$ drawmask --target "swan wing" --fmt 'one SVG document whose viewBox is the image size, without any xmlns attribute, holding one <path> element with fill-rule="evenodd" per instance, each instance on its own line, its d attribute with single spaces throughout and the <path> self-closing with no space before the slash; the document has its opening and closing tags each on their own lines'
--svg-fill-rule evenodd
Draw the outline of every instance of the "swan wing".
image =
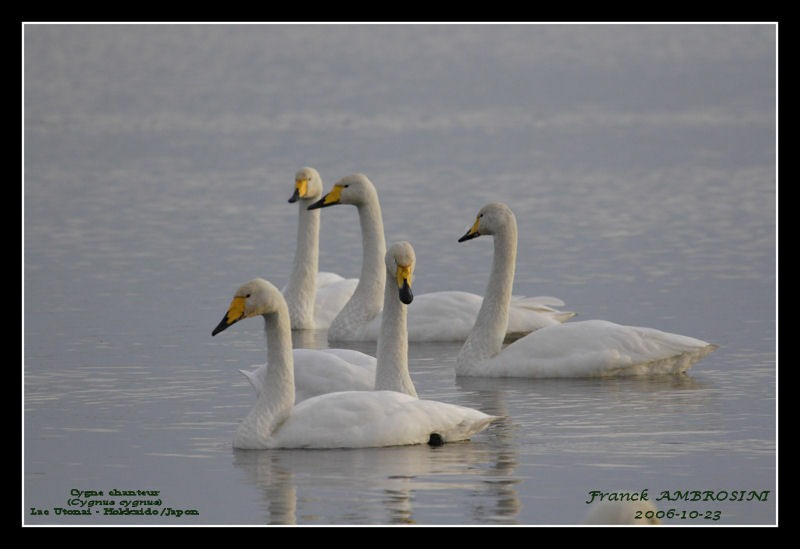
<svg viewBox="0 0 800 549">
<path fill-rule="evenodd" d="M 483 363 L 483 375 L 538 377 L 581 377 L 638 375 L 685 372 L 695 363 L 717 347 L 695 338 L 642 327 L 625 326 L 602 320 L 593 320 L 550 326 L 532 333 L 511 344 L 494 357 Z"/>
<path fill-rule="evenodd" d="M 332 273 L 319 273 L 318 278 L 318 285 L 314 308 L 315 320 L 315 329 L 328 329 L 331 323 L 352 296 L 358 283 L 358 279 L 353 278 L 345 279 Z M 338 277 L 338 280 L 329 279 L 325 284 L 319 283 L 320 275 L 327 274 Z"/>
<path fill-rule="evenodd" d="M 507 336 L 512 335 L 517 338 L 545 327 L 560 324 L 575 316 L 575 312 L 563 312 L 552 307 L 564 306 L 563 300 L 546 296 L 538 297 L 512 297 L 509 309 L 509 322 L 507 330 Z"/>
<path fill-rule="evenodd" d="M 566 305 L 564 301 L 559 298 L 548 296 L 524 297 L 526 296 L 512 296 L 512 304 L 515 301 L 522 301 L 534 307 L 541 307 L 548 310 L 553 310 L 552 307 L 563 307 Z"/>
<path fill-rule="evenodd" d="M 483 297 L 476 294 L 462 291 L 440 291 L 415 295 L 413 303 L 408 307 L 408 339 L 412 342 L 435 342 L 464 341 L 472 329 L 483 301 Z M 512 300 L 509 315 L 509 324 L 507 333 L 512 340 L 536 330 L 563 322 L 576 314 L 571 312 L 566 313 L 552 308 L 549 304 L 556 305 L 563 302 L 555 298 L 520 298 Z M 381 314 L 354 329 L 349 339 L 356 341 L 370 341 L 377 340 L 381 325 Z"/>
<path fill-rule="evenodd" d="M 417 295 L 408 309 L 408 325 L 409 341 L 423 342 L 428 341 L 461 341 L 465 340 L 473 326 L 482 302 L 482 298 L 476 294 L 460 291 L 440 291 Z"/>
<path fill-rule="evenodd" d="M 369 391 L 374 390 L 376 361 L 373 356 L 371 361 L 363 359 L 358 362 L 351 362 L 327 350 L 293 349 L 296 394 L 295 403 L 322 394 L 343 391 Z"/>
<path fill-rule="evenodd" d="M 353 349 L 339 348 L 330 348 L 328 349 L 321 349 L 320 352 L 328 353 L 338 357 L 352 364 L 365 366 L 374 369 L 376 365 L 376 358 L 372 356 Z"/>
<path fill-rule="evenodd" d="M 346 349 L 326 349 L 322 350 L 304 349 L 293 349 L 295 388 L 295 403 L 322 394 L 341 391 L 369 391 L 374 388 L 375 380 L 376 358 L 357 351 Z M 251 371 L 239 370 L 248 380 L 257 394 L 261 393 L 266 381 L 267 365 L 263 364 Z"/>
<path fill-rule="evenodd" d="M 346 279 L 344 277 L 336 273 L 324 271 L 318 271 L 316 281 L 316 286 L 318 290 L 330 284 L 340 282 Z"/>
</svg>

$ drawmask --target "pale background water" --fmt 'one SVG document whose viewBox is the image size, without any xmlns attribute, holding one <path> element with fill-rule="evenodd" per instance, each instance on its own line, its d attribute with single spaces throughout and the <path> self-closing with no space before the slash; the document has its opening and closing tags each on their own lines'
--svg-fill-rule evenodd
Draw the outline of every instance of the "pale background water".
<svg viewBox="0 0 800 549">
<path fill-rule="evenodd" d="M 99 525 L 286 524 L 317 525 L 507 525 L 580 524 L 590 509 L 588 491 L 647 490 L 652 502 L 664 490 L 769 491 L 767 501 L 655 502 L 662 510 L 721 511 L 720 521 L 669 519 L 671 525 L 775 524 L 777 520 L 776 447 L 776 26 L 770 25 L 28 25 L 24 27 L 24 200 L 23 523 Z M 695 336 L 720 346 L 685 376 L 626 380 L 467 380 L 454 377 L 455 344 L 410 345 L 410 371 L 420 396 L 476 407 L 505 418 L 464 444 L 362 450 L 242 452 L 231 449 L 232 433 L 255 399 L 238 369 L 264 362 L 262 323 L 252 320 L 211 338 L 238 285 L 258 275 L 283 286 L 294 254 L 297 206 L 288 204 L 295 170 L 307 164 L 318 168 L 327 188 L 346 173 L 365 172 L 379 189 L 388 241 L 410 239 L 418 259 L 415 293 L 457 288 L 483 293 L 491 264 L 491 239 L 456 242 L 485 202 L 506 201 L 516 213 L 520 235 L 515 294 L 560 296 L 583 319 L 600 318 Z M 56 508 L 75 509 L 71 490 L 103 491 L 105 500 L 112 489 L 160 491 L 154 509 L 197 510 L 197 516 L 57 516 Z M 323 209 L 320 267 L 356 277 L 360 268 L 360 238 L 355 207 Z M 324 337 L 298 344 L 326 346 Z"/>
</svg>

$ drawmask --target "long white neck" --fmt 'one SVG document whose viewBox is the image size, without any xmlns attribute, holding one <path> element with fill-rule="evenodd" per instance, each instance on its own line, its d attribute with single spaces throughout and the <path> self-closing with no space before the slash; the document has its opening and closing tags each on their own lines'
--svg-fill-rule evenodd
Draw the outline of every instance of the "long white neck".
<svg viewBox="0 0 800 549">
<path fill-rule="evenodd" d="M 494 234 L 494 252 L 491 273 L 484 298 L 473 328 L 456 358 L 456 373 L 467 373 L 472 366 L 476 366 L 482 361 L 492 357 L 500 352 L 508 325 L 510 304 L 513 286 L 517 246 L 517 227 L 512 217 L 503 227 Z"/>
<path fill-rule="evenodd" d="M 408 366 L 407 306 L 400 301 L 397 286 L 391 282 L 392 275 L 387 269 L 387 276 L 390 282 L 385 284 L 384 301 L 381 323 L 381 329 L 377 343 L 377 360 L 375 386 L 375 390 L 387 390 L 405 393 L 417 398 L 417 394 L 409 373 Z"/>
<path fill-rule="evenodd" d="M 299 214 L 295 254 L 292 272 L 284 293 L 287 303 L 293 329 L 315 329 L 314 314 L 318 265 L 320 214 L 320 209 L 308 210 L 308 206 L 318 197 L 312 199 L 301 198 L 298 202 Z"/>
<path fill-rule="evenodd" d="M 268 349 L 267 357 L 268 364 L 263 387 L 253 408 L 238 427 L 234 437 L 234 446 L 238 448 L 267 448 L 270 436 L 289 416 L 294 405 L 295 394 L 291 332 L 288 309 L 282 302 L 277 312 L 263 315 Z"/>
<path fill-rule="evenodd" d="M 362 236 L 362 268 L 358 284 L 350 299 L 333 321 L 329 329 L 329 336 L 334 339 L 346 337 L 354 328 L 367 322 L 379 314 L 383 306 L 382 298 L 386 277 L 384 259 L 386 248 L 382 215 L 377 195 L 374 191 L 369 198 L 357 206 Z"/>
</svg>

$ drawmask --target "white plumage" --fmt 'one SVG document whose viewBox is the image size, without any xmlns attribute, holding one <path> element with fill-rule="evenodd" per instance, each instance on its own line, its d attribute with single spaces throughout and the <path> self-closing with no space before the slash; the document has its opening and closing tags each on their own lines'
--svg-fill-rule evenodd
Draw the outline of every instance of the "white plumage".
<svg viewBox="0 0 800 549">
<path fill-rule="evenodd" d="M 503 338 L 508 320 L 516 257 L 517 229 L 515 215 L 505 204 L 493 203 L 481 209 L 474 225 L 459 241 L 463 241 L 482 235 L 493 235 L 495 250 L 492 269 L 483 305 L 472 330 L 457 358 L 456 374 L 466 376 L 516 377 L 587 377 L 679 373 L 687 371 L 693 364 L 718 347 L 695 338 L 642 327 L 625 326 L 602 320 L 593 320 L 549 326 L 529 334 L 502 349 Z"/>
<path fill-rule="evenodd" d="M 293 355 L 295 386 L 295 402 L 298 403 L 311 397 L 330 392 L 361 390 L 365 391 L 374 389 L 375 383 L 376 359 L 369 355 L 350 349 L 293 349 Z M 250 382 L 258 395 L 264 387 L 268 364 L 264 364 L 251 371 L 239 370 Z"/>
<path fill-rule="evenodd" d="M 410 302 L 410 286 L 413 271 L 413 250 L 408 243 L 399 243 L 391 248 L 386 257 L 387 269 L 395 266 L 397 285 L 387 284 L 384 328 L 378 343 L 377 367 L 374 374 L 375 390 L 333 392 L 314 396 L 295 404 L 295 357 L 306 354 L 292 351 L 288 308 L 282 295 L 273 285 L 262 279 L 255 279 L 239 287 L 227 313 L 212 334 L 218 333 L 241 319 L 259 315 L 264 318 L 268 353 L 267 365 L 257 374 L 259 394 L 255 405 L 238 427 L 234 439 L 234 446 L 241 449 L 370 447 L 445 442 L 463 440 L 484 429 L 495 417 L 461 406 L 416 398 L 416 393 L 408 373 L 405 306 L 399 301 Z M 312 351 L 307 356 L 318 359 L 325 351 Z M 337 374 L 330 371 L 330 381 L 334 382 Z M 408 257 L 412 258 L 411 266 L 402 262 Z M 397 302 L 388 304 L 390 296 Z"/>
<path fill-rule="evenodd" d="M 465 440 L 486 427 L 494 418 L 473 409 L 429 400 L 420 400 L 406 394 L 390 391 L 367 391 L 355 393 L 341 392 L 322 395 L 298 404 L 285 422 L 267 443 L 267 447 L 306 448 L 378 447 L 429 443 L 435 433 L 445 442 Z"/>
</svg>

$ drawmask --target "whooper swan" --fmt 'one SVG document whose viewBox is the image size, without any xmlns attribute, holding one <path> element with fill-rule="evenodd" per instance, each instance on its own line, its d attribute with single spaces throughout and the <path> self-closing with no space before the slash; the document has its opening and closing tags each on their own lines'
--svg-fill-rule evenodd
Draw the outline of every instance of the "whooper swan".
<svg viewBox="0 0 800 549">
<path fill-rule="evenodd" d="M 318 272 L 320 213 L 315 210 L 308 210 L 308 206 L 319 199 L 323 193 L 323 187 L 320 175 L 314 168 L 304 167 L 295 174 L 295 188 L 289 202 L 298 202 L 299 217 L 298 222 L 296 248 L 292 271 L 288 282 L 283 291 L 289 309 L 292 329 L 326 329 L 352 295 L 358 282 L 358 279 L 347 279 L 333 272 Z"/>
<path fill-rule="evenodd" d="M 507 205 L 492 202 L 481 209 L 473 226 L 458 242 L 465 241 L 483 235 L 492 235 L 494 240 L 494 259 L 484 301 L 473 328 L 456 359 L 456 374 L 462 376 L 515 377 L 578 377 L 623 376 L 653 374 L 675 374 L 687 371 L 693 364 L 718 347 L 694 338 L 665 332 L 650 328 L 625 326 L 602 320 L 592 320 L 562 324 L 542 328 L 502 348 L 507 323 L 515 266 L 517 242 L 517 228 L 515 216 Z"/>
<path fill-rule="evenodd" d="M 470 408 L 428 400 L 421 400 L 408 394 L 391 390 L 349 391 L 322 394 L 295 404 L 295 386 L 290 321 L 285 299 L 272 284 L 262 279 L 254 279 L 238 288 L 227 314 L 211 334 L 216 334 L 244 318 L 260 315 L 264 318 L 268 352 L 268 364 L 263 387 L 254 406 L 237 428 L 233 442 L 234 447 L 242 449 L 295 448 L 352 448 L 450 442 L 467 439 L 487 426 L 495 417 Z M 395 294 L 397 300 L 410 297 L 410 285 L 406 283 Z M 401 345 L 402 334 L 394 333 L 396 341 L 384 341 L 384 349 Z M 395 313 L 390 323 L 394 330 L 402 328 Z"/>
</svg>

